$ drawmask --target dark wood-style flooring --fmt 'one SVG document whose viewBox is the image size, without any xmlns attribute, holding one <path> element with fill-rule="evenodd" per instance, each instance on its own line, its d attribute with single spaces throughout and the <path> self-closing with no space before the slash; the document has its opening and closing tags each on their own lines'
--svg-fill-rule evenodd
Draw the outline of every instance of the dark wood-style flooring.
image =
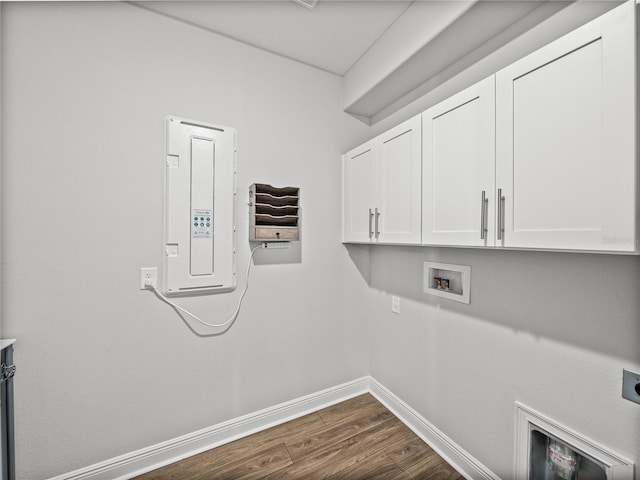
<svg viewBox="0 0 640 480">
<path fill-rule="evenodd" d="M 398 480 L 463 480 L 462 476 L 446 462 L 370 394 L 365 394 L 346 401 L 183 460 L 140 476 L 134 480 L 227 480 L 283 479 Z"/>
</svg>

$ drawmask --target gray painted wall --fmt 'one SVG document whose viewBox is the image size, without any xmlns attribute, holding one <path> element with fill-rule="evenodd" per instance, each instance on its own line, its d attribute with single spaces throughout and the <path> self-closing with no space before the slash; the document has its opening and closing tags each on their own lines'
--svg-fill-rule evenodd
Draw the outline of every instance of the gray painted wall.
<svg viewBox="0 0 640 480">
<path fill-rule="evenodd" d="M 640 406 L 621 398 L 622 368 L 637 368 L 640 364 L 640 298 L 640 259 L 636 257 L 605 255 L 477 250 L 444 248 L 347 246 L 348 251 L 367 285 L 364 302 L 369 329 L 370 374 L 503 479 L 512 477 L 514 401 L 519 401 L 595 441 L 606 446 L 638 463 L 640 459 Z M 425 260 L 471 266 L 471 303 L 467 305 L 422 293 L 423 264 Z M 401 298 L 401 315 L 391 313 L 391 294 Z"/>
</svg>

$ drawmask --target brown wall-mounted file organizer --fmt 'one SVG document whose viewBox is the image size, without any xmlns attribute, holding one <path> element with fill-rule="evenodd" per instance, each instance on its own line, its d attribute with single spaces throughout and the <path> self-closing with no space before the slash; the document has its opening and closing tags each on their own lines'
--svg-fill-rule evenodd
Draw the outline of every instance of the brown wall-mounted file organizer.
<svg viewBox="0 0 640 480">
<path fill-rule="evenodd" d="M 300 210 L 299 197 L 300 189 L 296 187 L 275 187 L 267 184 L 255 183 L 250 186 L 250 241 L 299 241 L 299 221 Z"/>
</svg>

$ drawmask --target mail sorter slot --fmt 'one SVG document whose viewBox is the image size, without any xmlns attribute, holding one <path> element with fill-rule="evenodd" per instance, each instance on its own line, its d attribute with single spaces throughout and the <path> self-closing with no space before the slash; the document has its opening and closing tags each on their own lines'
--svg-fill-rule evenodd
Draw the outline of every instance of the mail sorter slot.
<svg viewBox="0 0 640 480">
<path fill-rule="evenodd" d="M 288 216 L 298 216 L 298 206 L 285 205 L 281 206 L 260 203 L 256 203 L 256 215 L 270 215 L 275 217 Z"/>
<path fill-rule="evenodd" d="M 260 214 L 256 214 L 255 217 L 256 225 L 265 225 L 286 226 L 297 227 L 298 215 L 276 216 Z"/>
<path fill-rule="evenodd" d="M 266 184 L 255 183 L 250 186 L 250 241 L 299 241 L 299 233 L 300 207 L 299 202 L 300 196 L 298 187 L 276 187 Z"/>
</svg>

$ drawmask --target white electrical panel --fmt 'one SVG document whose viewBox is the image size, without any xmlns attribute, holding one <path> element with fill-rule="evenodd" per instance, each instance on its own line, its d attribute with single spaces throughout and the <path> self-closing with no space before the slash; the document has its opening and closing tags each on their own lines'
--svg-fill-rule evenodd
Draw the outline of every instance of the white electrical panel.
<svg viewBox="0 0 640 480">
<path fill-rule="evenodd" d="M 168 295 L 225 292 L 234 290 L 236 285 L 235 258 L 236 202 L 236 131 L 232 128 L 184 119 L 170 116 L 166 119 L 165 228 L 163 282 L 163 292 Z"/>
</svg>

